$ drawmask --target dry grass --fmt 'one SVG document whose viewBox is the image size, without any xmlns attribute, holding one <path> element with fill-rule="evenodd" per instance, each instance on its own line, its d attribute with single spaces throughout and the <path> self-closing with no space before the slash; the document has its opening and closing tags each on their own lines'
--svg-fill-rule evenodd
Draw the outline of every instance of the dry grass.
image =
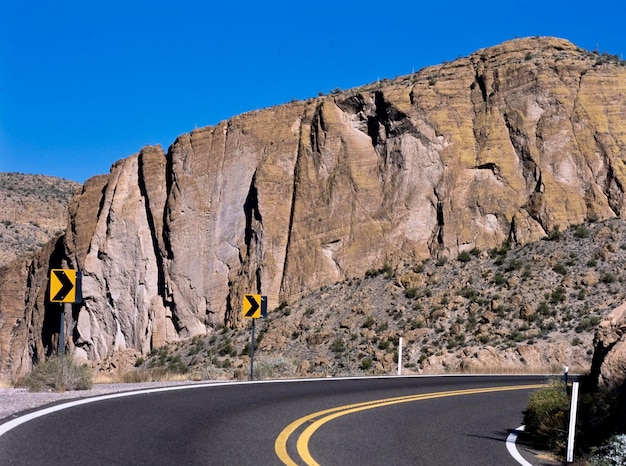
<svg viewBox="0 0 626 466">
<path fill-rule="evenodd" d="M 20 381 L 20 385 L 24 386 L 33 392 L 50 390 L 55 391 L 62 392 L 70 390 L 89 390 L 93 385 L 91 368 L 86 365 L 76 363 L 69 355 L 58 357 L 52 357 L 36 365 L 32 371 Z"/>
</svg>

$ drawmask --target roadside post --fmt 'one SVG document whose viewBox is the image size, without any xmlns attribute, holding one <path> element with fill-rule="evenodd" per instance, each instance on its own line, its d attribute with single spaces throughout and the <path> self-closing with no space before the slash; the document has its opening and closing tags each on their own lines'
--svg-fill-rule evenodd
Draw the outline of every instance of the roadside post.
<svg viewBox="0 0 626 466">
<path fill-rule="evenodd" d="M 401 375 L 402 361 L 402 354 L 403 338 L 399 336 L 398 353 L 398 358 L 397 375 Z"/>
<path fill-rule="evenodd" d="M 573 457 L 575 438 L 576 424 L 578 404 L 579 382 L 575 381 L 572 386 L 572 394 L 570 412 L 569 427 L 567 447 L 566 458 L 566 462 L 570 463 L 573 462 Z"/>
<path fill-rule="evenodd" d="M 65 317 L 66 313 L 71 313 L 73 304 L 82 303 L 82 275 L 80 271 L 72 269 L 51 269 L 50 273 L 49 286 L 50 293 L 49 298 L 50 302 L 60 303 L 64 304 L 61 310 L 60 321 L 58 353 L 61 357 L 64 353 L 65 343 Z"/>
<path fill-rule="evenodd" d="M 253 380 L 254 376 L 254 343 L 255 339 L 254 335 L 255 331 L 255 323 L 256 319 L 268 316 L 267 315 L 267 297 L 257 294 L 253 294 L 244 296 L 242 308 L 243 313 L 243 317 L 252 319 L 251 332 L 250 357 L 250 371 L 249 380 Z"/>
</svg>

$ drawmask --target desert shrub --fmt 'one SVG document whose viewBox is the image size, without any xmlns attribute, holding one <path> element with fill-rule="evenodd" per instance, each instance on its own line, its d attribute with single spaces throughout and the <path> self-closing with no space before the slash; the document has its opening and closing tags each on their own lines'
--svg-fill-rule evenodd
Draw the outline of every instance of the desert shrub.
<svg viewBox="0 0 626 466">
<path fill-rule="evenodd" d="M 457 257 L 457 260 L 461 262 L 466 263 L 470 261 L 471 259 L 471 255 L 469 251 L 461 251 Z"/>
<path fill-rule="evenodd" d="M 592 456 L 589 462 L 590 466 L 618 466 L 626 464 L 626 434 L 620 434 L 612 437 L 603 445 L 592 450 Z"/>
<path fill-rule="evenodd" d="M 566 295 L 564 287 L 560 286 L 559 286 L 551 292 L 550 297 L 550 303 L 555 304 L 565 301 L 566 297 Z"/>
<path fill-rule="evenodd" d="M 372 316 L 368 316 L 365 321 L 362 325 L 362 328 L 365 328 L 369 329 L 373 328 L 376 323 L 376 321 L 374 317 Z"/>
<path fill-rule="evenodd" d="M 590 331 L 598 325 L 601 319 L 599 316 L 592 316 L 590 317 L 586 317 L 580 320 L 580 321 L 574 330 L 578 333 L 585 331 Z"/>
<path fill-rule="evenodd" d="M 548 240 L 551 241 L 558 241 L 562 238 L 562 234 L 558 225 L 556 225 L 548 235 Z"/>
<path fill-rule="evenodd" d="M 500 248 L 494 248 L 489 251 L 489 256 L 493 259 L 499 256 L 506 256 L 506 255 L 511 248 L 511 243 L 507 241 L 502 244 Z"/>
<path fill-rule="evenodd" d="M 609 284 L 615 282 L 616 280 L 615 276 L 613 273 L 609 272 L 602 274 L 601 278 L 600 276 L 600 281 L 605 284 Z"/>
<path fill-rule="evenodd" d="M 567 439 L 569 404 L 569 398 L 564 389 L 564 385 L 560 383 L 555 382 L 531 394 L 527 409 L 524 413 L 524 423 L 526 426 L 526 430 L 533 438 L 537 444 L 545 448 L 553 449 L 562 448 L 566 445 Z"/>
<path fill-rule="evenodd" d="M 184 363 L 179 354 L 169 356 L 166 360 L 167 365 L 166 367 L 168 372 L 176 374 L 184 374 L 189 372 L 189 367 Z"/>
<path fill-rule="evenodd" d="M 381 340 L 379 343 L 378 348 L 383 350 L 387 350 L 391 349 L 391 341 L 387 340 Z"/>
<path fill-rule="evenodd" d="M 390 263 L 385 263 L 382 268 L 381 270 L 382 274 L 383 272 L 387 278 L 391 278 L 393 275 L 393 268 Z"/>
<path fill-rule="evenodd" d="M 588 238 L 590 234 L 589 230 L 583 225 L 580 225 L 576 227 L 574 234 L 575 237 L 580 238 Z"/>
<path fill-rule="evenodd" d="M 336 354 L 339 354 L 345 352 L 346 348 L 346 347 L 345 343 L 343 339 L 338 337 L 333 342 L 331 346 L 331 350 Z"/>
<path fill-rule="evenodd" d="M 219 355 L 222 356 L 228 356 L 226 355 L 235 356 L 236 354 L 236 350 L 233 345 L 231 341 L 227 339 L 221 346 L 218 351 Z"/>
<path fill-rule="evenodd" d="M 67 355 L 66 356 L 52 357 L 36 365 L 32 371 L 23 379 L 22 384 L 32 392 L 50 390 L 61 392 L 69 390 L 87 390 L 91 388 L 93 384 L 92 379 L 92 370 L 86 365 L 76 363 L 71 356 Z"/>
<path fill-rule="evenodd" d="M 480 297 L 480 292 L 472 287 L 467 287 L 467 286 L 458 291 L 459 295 L 474 302 Z"/>
<path fill-rule="evenodd" d="M 509 260 L 508 264 L 505 268 L 505 272 L 509 272 L 520 269 L 523 265 L 523 261 L 519 259 L 513 258 Z"/>
<path fill-rule="evenodd" d="M 506 279 L 502 273 L 499 272 L 494 275 L 492 282 L 497 285 L 504 285 L 502 284 L 506 283 Z"/>
<path fill-rule="evenodd" d="M 361 370 L 367 370 L 371 369 L 373 365 L 373 361 L 371 357 L 366 357 L 361 360 L 360 367 Z"/>
<path fill-rule="evenodd" d="M 424 264 L 422 263 L 420 264 L 418 264 L 413 267 L 413 271 L 416 273 L 422 273 L 424 270 Z"/>
<path fill-rule="evenodd" d="M 259 380 L 283 378 L 286 377 L 293 377 L 296 373 L 296 369 L 292 361 L 289 360 L 282 357 L 275 357 L 271 358 L 259 358 L 254 367 L 254 371 L 255 379 Z"/>
<path fill-rule="evenodd" d="M 419 288 L 415 287 L 410 287 L 405 290 L 405 297 L 408 299 L 415 299 L 420 297 L 420 292 Z"/>
</svg>

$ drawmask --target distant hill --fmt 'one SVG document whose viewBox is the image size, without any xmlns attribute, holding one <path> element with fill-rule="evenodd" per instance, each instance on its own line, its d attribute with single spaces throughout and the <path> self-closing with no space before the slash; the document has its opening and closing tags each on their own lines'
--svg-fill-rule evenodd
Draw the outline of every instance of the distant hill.
<svg viewBox="0 0 626 466">
<path fill-rule="evenodd" d="M 16 258 L 30 253 L 38 249 L 47 242 L 57 233 L 65 229 L 67 222 L 67 208 L 69 200 L 74 193 L 81 185 L 76 182 L 50 176 L 15 173 L 0 173 L 0 246 L 0 266 L 6 265 Z"/>
</svg>

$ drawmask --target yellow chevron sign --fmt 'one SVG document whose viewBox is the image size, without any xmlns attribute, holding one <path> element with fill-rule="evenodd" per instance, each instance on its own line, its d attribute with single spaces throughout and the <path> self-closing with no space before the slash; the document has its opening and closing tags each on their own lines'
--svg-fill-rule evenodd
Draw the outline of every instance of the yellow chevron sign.
<svg viewBox="0 0 626 466">
<path fill-rule="evenodd" d="M 72 269 L 52 269 L 50 275 L 50 301 L 53 302 L 72 303 L 76 302 L 77 280 L 77 271 Z"/>
<path fill-rule="evenodd" d="M 253 318 L 257 318 L 266 317 L 267 313 L 267 297 L 257 294 L 253 295 L 244 295 L 243 304 L 242 308 L 244 317 Z"/>
</svg>

